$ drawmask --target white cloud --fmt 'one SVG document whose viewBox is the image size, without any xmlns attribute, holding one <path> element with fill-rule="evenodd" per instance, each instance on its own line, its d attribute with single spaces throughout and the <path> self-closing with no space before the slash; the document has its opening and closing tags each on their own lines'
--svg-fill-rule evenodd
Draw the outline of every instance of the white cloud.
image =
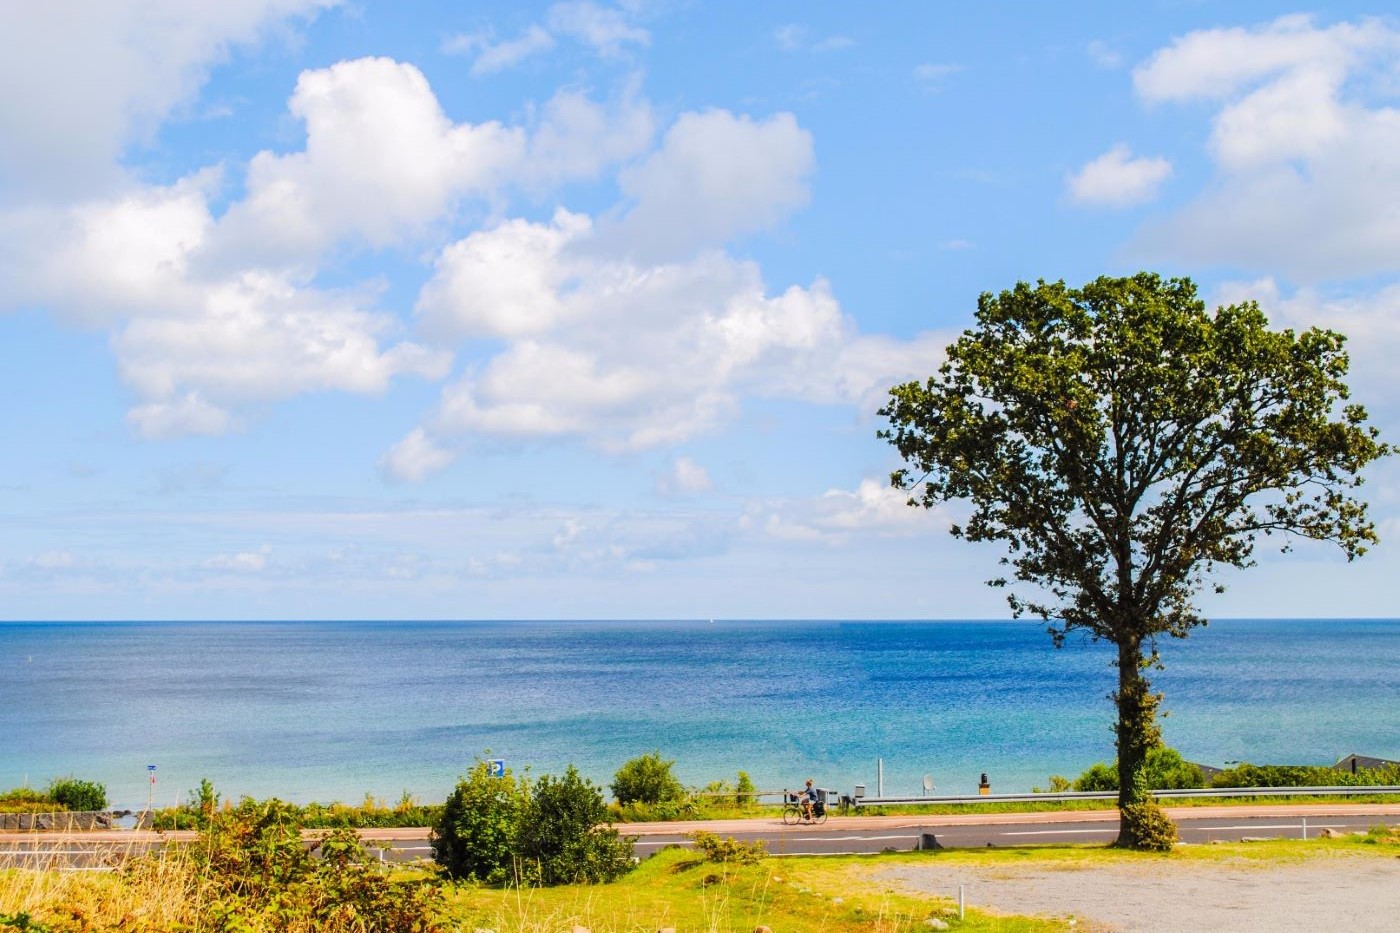
<svg viewBox="0 0 1400 933">
<path fill-rule="evenodd" d="M 191 99 L 204 82 L 211 66 L 225 59 L 233 47 L 256 42 L 281 22 L 311 17 L 338 0 L 224 0 L 218 3 L 192 4 L 184 0 L 47 0 L 6 4 L 0 38 L 0 84 L 13 91 L 0 96 L 0 179 L 12 179 L 11 194 L 22 198 L 44 193 L 88 191 L 119 176 L 118 158 L 129 143 L 146 139 L 175 108 Z"/>
<path fill-rule="evenodd" d="M 910 493 L 892 487 L 887 480 L 865 478 L 854 490 L 832 489 L 818 497 L 768 501 L 756 500 L 748 504 L 742 524 L 745 528 L 775 538 L 792 541 L 819 541 L 831 544 L 842 544 L 854 537 L 900 537 L 912 535 L 946 533 L 946 522 L 932 520 L 927 510 L 908 506 Z"/>
<path fill-rule="evenodd" d="M 283 155 L 262 151 L 249 162 L 246 198 L 231 208 L 222 223 L 222 248 L 245 261 L 251 256 L 271 265 L 312 257 L 340 239 L 359 236 L 374 246 L 387 245 L 447 212 L 461 196 L 489 194 L 503 184 L 522 159 L 526 143 L 524 131 L 497 123 L 455 124 L 445 115 L 422 73 L 416 67 L 380 57 L 340 62 L 329 68 L 302 72 L 288 107 L 306 125 L 306 149 Z"/>
<path fill-rule="evenodd" d="M 271 546 L 264 545 L 256 551 L 248 551 L 231 554 L 220 554 L 206 560 L 200 565 L 206 569 L 247 573 L 258 573 L 266 569 L 271 551 Z"/>
<path fill-rule="evenodd" d="M 937 91 L 941 90 L 946 79 L 964 70 L 962 65 L 951 63 L 922 63 L 913 69 L 913 77 L 928 91 Z"/>
<path fill-rule="evenodd" d="M 1372 19 L 1320 28 L 1307 16 L 1289 16 L 1255 28 L 1201 30 L 1180 38 L 1136 69 L 1133 77 L 1139 94 L 1147 103 L 1198 100 L 1216 101 L 1209 149 L 1220 171 L 1211 185 L 1179 214 L 1144 228 L 1136 246 L 1139 252 L 1196 263 L 1223 264 L 1264 271 L 1283 268 L 1304 281 L 1400 271 L 1394 245 L 1400 238 L 1400 215 L 1391 207 L 1400 196 L 1400 110 L 1386 104 L 1384 73 L 1393 73 L 1400 50 L 1400 32 L 1384 20 Z"/>
<path fill-rule="evenodd" d="M 668 258 L 688 254 L 700 246 L 721 244 L 735 238 L 772 227 L 809 200 L 808 179 L 814 167 L 813 140 L 790 113 L 781 113 L 761 122 L 721 110 L 682 114 L 667 132 L 660 148 L 644 161 L 621 172 L 619 183 L 634 206 L 605 233 L 605 239 L 645 258 Z"/>
<path fill-rule="evenodd" d="M 543 24 L 531 24 L 513 39 L 496 41 L 490 31 L 455 35 L 444 42 L 441 49 L 448 54 L 476 55 L 470 72 L 476 76 L 491 74 L 513 67 L 528 59 L 552 51 L 561 35 L 587 46 L 602 58 L 619 58 L 627 45 L 648 46 L 651 38 L 648 31 L 632 24 L 620 10 L 600 6 L 587 0 L 572 0 L 550 6 Z"/>
<path fill-rule="evenodd" d="M 479 76 L 494 73 L 514 66 L 528 58 L 550 50 L 554 47 L 555 41 L 552 35 L 545 29 L 537 25 L 531 25 L 518 38 L 484 45 L 472 65 L 471 74 Z"/>
<path fill-rule="evenodd" d="M 0 213 L 0 274 L 9 286 L 0 301 L 15 306 L 38 305 L 80 325 L 110 329 L 121 376 L 139 397 L 126 420 L 144 438 L 223 433 L 238 427 L 241 407 L 310 391 L 382 392 L 396 375 L 442 378 L 451 355 L 397 339 L 401 326 L 393 316 L 376 310 L 380 284 L 332 290 L 315 285 L 318 267 L 336 244 L 397 246 L 443 218 L 465 197 L 496 198 L 506 185 L 543 189 L 570 178 L 590 176 L 646 147 L 652 134 L 650 109 L 631 85 L 606 106 L 569 90 L 548 102 L 530 128 L 452 123 L 418 69 L 385 59 L 361 59 L 302 74 L 289 106 L 308 132 L 304 150 L 287 154 L 259 153 L 249 164 L 245 196 L 215 218 L 210 205 L 221 196 L 222 172 L 207 169 L 167 186 L 124 186 L 119 193 L 62 208 L 33 206 Z"/>
<path fill-rule="evenodd" d="M 782 51 L 808 51 L 821 53 L 842 50 L 855 45 L 855 41 L 848 36 L 835 34 L 819 39 L 812 39 L 809 28 L 796 24 L 786 24 L 774 30 L 774 40 Z"/>
<path fill-rule="evenodd" d="M 229 410 L 211 404 L 196 391 L 187 391 L 182 395 L 138 405 L 128 411 L 127 422 L 140 436 L 149 439 L 162 439 L 172 437 L 193 435 L 218 436 L 228 433 L 236 423 Z"/>
<path fill-rule="evenodd" d="M 1156 197 L 1160 186 L 1172 173 L 1171 163 L 1164 158 L 1134 157 L 1126 144 L 1118 144 L 1067 178 L 1067 189 L 1072 200 L 1080 205 L 1103 207 L 1124 207 L 1147 202 Z"/>
<path fill-rule="evenodd" d="M 559 34 L 566 35 L 586 44 L 602 57 L 616 57 L 627 44 L 650 45 L 650 34 L 644 29 L 630 24 L 620 11 L 602 7 L 587 0 L 574 0 L 553 5 L 546 14 L 549 27 Z"/>
<path fill-rule="evenodd" d="M 687 457 L 676 457 L 667 472 L 658 478 L 657 491 L 666 496 L 678 496 L 693 495 L 710 491 L 714 487 L 708 472 L 704 467 Z"/>
<path fill-rule="evenodd" d="M 71 568 L 77 563 L 72 553 L 66 550 L 52 550 L 39 553 L 32 558 L 30 562 L 33 567 L 43 570 L 58 570 Z"/>
<path fill-rule="evenodd" d="M 381 472 L 392 481 L 418 482 L 450 465 L 456 458 L 456 453 L 441 447 L 421 428 L 416 428 L 391 448 L 380 463 Z"/>
<path fill-rule="evenodd" d="M 446 247 L 418 302 L 424 329 L 433 334 L 489 336 L 507 341 L 505 347 L 446 388 L 427 429 L 442 437 L 476 433 L 524 439 L 579 438 L 606 449 L 628 450 L 674 444 L 713 428 L 732 415 L 744 395 L 792 398 L 827 404 L 857 404 L 870 409 L 893 381 L 926 375 L 936 363 L 943 342 L 931 334 L 909 342 L 857 334 L 823 281 L 769 295 L 756 266 L 711 250 L 689 260 L 649 264 L 601 253 L 590 219 L 560 210 L 549 225 L 512 220 Z"/>
</svg>

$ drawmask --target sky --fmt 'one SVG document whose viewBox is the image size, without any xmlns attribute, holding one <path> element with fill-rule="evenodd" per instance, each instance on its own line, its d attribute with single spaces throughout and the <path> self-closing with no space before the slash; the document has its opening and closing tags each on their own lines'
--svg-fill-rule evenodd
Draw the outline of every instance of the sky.
<svg viewBox="0 0 1400 933">
<path fill-rule="evenodd" d="M 1146 269 L 1194 278 L 1209 304 L 1257 299 L 1277 327 L 1329 326 L 1350 336 L 1353 392 L 1388 439 L 1400 439 L 1396 368 L 1400 334 L 1400 20 L 1348 2 L 1287 10 L 1270 3 L 752 3 L 646 0 L 510 3 L 296 0 L 0 0 L 0 437 L 0 619 L 1005 618 L 994 547 L 952 540 L 949 510 L 910 509 L 887 477 L 899 464 L 876 413 L 890 386 L 934 373 L 947 343 L 971 322 L 979 294 L 1038 279 L 1082 282 Z M 1199 604 L 1211 616 L 1395 616 L 1391 583 L 1400 573 L 1400 466 L 1372 467 L 1365 488 L 1383 543 L 1355 564 L 1306 541 L 1282 557 L 1270 547 Z"/>
</svg>

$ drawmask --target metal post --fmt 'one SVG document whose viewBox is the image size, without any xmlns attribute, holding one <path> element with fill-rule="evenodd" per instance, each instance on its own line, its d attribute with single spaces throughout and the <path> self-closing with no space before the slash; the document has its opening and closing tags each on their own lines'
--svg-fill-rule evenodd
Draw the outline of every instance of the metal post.
<svg viewBox="0 0 1400 933">
<path fill-rule="evenodd" d="M 877 758 L 877 797 L 884 798 L 883 781 L 883 758 Z"/>
<path fill-rule="evenodd" d="M 965 886 L 960 884 L 958 890 L 958 904 L 959 920 L 962 921 L 965 916 Z"/>
<path fill-rule="evenodd" d="M 1306 841 L 1308 837 L 1307 826 L 1307 821 L 1306 816 L 1303 816 L 1302 821 L 1302 839 Z"/>
</svg>

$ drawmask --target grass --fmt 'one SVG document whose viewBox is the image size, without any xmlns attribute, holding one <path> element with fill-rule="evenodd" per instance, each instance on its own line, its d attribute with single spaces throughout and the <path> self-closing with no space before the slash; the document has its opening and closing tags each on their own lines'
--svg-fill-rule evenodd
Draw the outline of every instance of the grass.
<svg viewBox="0 0 1400 933">
<path fill-rule="evenodd" d="M 765 860 L 753 865 L 717 864 L 680 848 L 663 850 L 620 881 L 606 886 L 576 886 L 522 891 L 460 887 L 449 898 L 449 914 L 460 920 L 464 929 L 489 929 L 499 933 L 554 933 L 582 926 L 594 933 L 629 933 L 670 928 L 707 933 L 748 933 L 763 924 L 777 931 L 827 931 L 833 933 L 912 933 L 928 930 L 923 921 L 938 916 L 952 929 L 972 933 L 1026 933 L 1064 929 L 1063 922 L 999 916 L 972 911 L 959 923 L 955 904 L 948 900 L 907 894 L 867 877 L 864 868 L 881 864 L 880 858 L 810 857 Z"/>
<path fill-rule="evenodd" d="M 753 865 L 711 863 L 692 850 L 667 848 L 615 884 L 519 890 L 448 886 L 445 929 L 488 929 L 498 933 L 554 933 L 582 926 L 594 933 L 648 933 L 668 927 L 702 933 L 748 933 L 763 924 L 779 931 L 834 933 L 919 933 L 928 917 L 938 917 L 956 931 L 1064 931 L 1065 920 L 1003 916 L 971 910 L 961 922 L 949 899 L 906 893 L 877 876 L 892 866 L 936 863 L 994 868 L 1033 864 L 1066 869 L 1141 862 L 1200 864 L 1205 871 L 1214 863 L 1269 865 L 1303 860 L 1369 856 L 1391 859 L 1400 856 L 1400 827 L 1378 827 L 1366 834 L 1326 838 L 1180 846 L 1170 854 L 1135 853 L 1093 845 L 1060 845 L 941 850 L 861 856 L 767 858 Z M 199 881 L 182 860 L 160 857 L 135 860 L 128 871 L 106 873 L 0 868 L 0 916 L 28 914 L 54 931 L 153 933 L 187 926 L 198 915 Z M 397 879 L 411 881 L 429 876 L 425 869 L 397 870 Z"/>
</svg>

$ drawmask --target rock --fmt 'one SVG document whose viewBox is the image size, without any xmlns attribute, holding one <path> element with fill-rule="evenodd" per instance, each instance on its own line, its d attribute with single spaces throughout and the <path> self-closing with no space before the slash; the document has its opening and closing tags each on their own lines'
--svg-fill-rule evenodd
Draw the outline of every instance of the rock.
<svg viewBox="0 0 1400 933">
<path fill-rule="evenodd" d="M 950 929 L 949 924 L 944 920 L 937 918 L 929 918 L 924 921 L 924 926 L 929 929 L 936 930 L 946 930 Z"/>
<path fill-rule="evenodd" d="M 1317 835 L 1321 838 L 1339 838 L 1344 835 L 1330 828 L 1323 828 Z"/>
<path fill-rule="evenodd" d="M 773 933 L 772 929 L 765 925 L 760 925 L 755 927 L 754 933 Z"/>
<path fill-rule="evenodd" d="M 677 933 L 676 928 L 674 927 L 665 927 L 658 929 L 657 933 Z"/>
<path fill-rule="evenodd" d="M 832 897 L 832 905 L 840 905 L 844 903 L 844 899 L 838 896 Z"/>
<path fill-rule="evenodd" d="M 575 924 L 572 929 L 571 933 L 592 933 L 587 927 L 580 925 Z"/>
</svg>

